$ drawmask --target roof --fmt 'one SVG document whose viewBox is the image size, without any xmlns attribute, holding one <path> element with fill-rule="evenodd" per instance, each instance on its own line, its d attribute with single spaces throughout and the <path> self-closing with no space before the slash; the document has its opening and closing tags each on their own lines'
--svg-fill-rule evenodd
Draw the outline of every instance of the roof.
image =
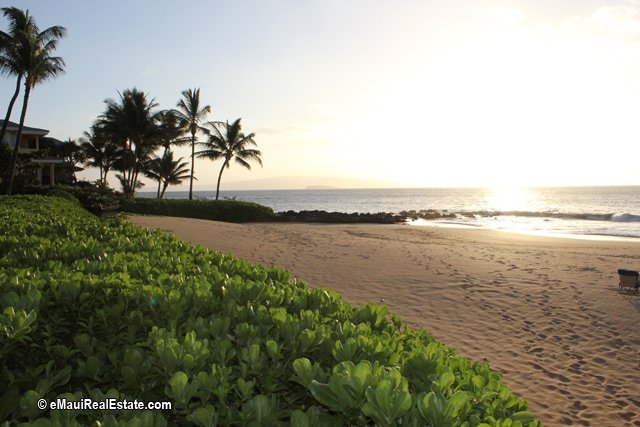
<svg viewBox="0 0 640 427">
<path fill-rule="evenodd" d="M 63 145 L 65 142 L 55 138 L 51 137 L 44 137 L 39 141 L 44 142 L 48 142 L 52 144 L 52 145 L 59 146 Z"/>
<path fill-rule="evenodd" d="M 38 135 L 43 136 L 48 134 L 49 130 L 31 127 L 25 126 L 23 128 L 23 134 L 28 135 Z M 8 120 L 7 131 L 17 132 L 19 124 Z M 0 120 L 0 127 L 4 122 L 4 120 Z"/>
<path fill-rule="evenodd" d="M 54 157 L 52 156 L 46 156 L 45 158 L 39 159 L 30 159 L 31 163 L 42 164 L 52 164 L 50 163 L 56 164 L 60 164 L 65 163 L 63 159 Z"/>
</svg>

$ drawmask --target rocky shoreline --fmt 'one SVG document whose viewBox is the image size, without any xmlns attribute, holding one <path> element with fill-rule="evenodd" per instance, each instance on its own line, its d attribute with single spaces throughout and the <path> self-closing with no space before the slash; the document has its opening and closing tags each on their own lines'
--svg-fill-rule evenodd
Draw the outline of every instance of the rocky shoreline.
<svg viewBox="0 0 640 427">
<path fill-rule="evenodd" d="M 329 212 L 322 210 L 311 210 L 295 211 L 291 210 L 283 212 L 279 212 L 269 219 L 269 221 L 280 222 L 321 223 L 343 224 L 358 223 L 381 224 L 392 224 L 405 223 L 410 220 L 423 219 L 455 218 L 455 214 L 447 213 L 442 213 L 432 209 L 427 210 L 413 211 L 403 211 L 397 214 L 384 212 L 376 213 L 357 213 Z"/>
</svg>

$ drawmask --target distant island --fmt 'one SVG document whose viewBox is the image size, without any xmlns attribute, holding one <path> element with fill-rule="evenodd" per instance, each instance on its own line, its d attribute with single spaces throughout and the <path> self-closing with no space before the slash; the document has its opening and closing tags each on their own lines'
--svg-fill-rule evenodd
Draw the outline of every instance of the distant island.
<svg viewBox="0 0 640 427">
<path fill-rule="evenodd" d="M 334 189 L 338 189 L 338 187 L 327 185 L 310 185 L 305 188 L 308 190 L 317 190 Z"/>
</svg>

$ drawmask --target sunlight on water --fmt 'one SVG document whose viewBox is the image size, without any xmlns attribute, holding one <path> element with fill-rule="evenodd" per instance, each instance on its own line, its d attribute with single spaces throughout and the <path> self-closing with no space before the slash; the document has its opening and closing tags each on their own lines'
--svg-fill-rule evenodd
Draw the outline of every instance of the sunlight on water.
<svg viewBox="0 0 640 427">
<path fill-rule="evenodd" d="M 523 233 L 529 233 L 533 231 L 531 221 L 523 221 L 518 216 L 512 215 L 505 215 L 505 213 L 516 212 L 525 212 L 534 211 L 537 204 L 536 195 L 534 192 L 526 188 L 510 187 L 500 187 L 487 190 L 487 194 L 486 205 L 489 211 L 498 212 L 502 215 L 492 218 L 487 216 L 483 221 L 492 227 L 502 230 Z"/>
<path fill-rule="evenodd" d="M 532 211 L 535 204 L 535 194 L 526 188 L 494 188 L 489 190 L 487 197 L 487 206 L 492 210 L 504 212 L 517 211 Z"/>
<path fill-rule="evenodd" d="M 498 230 L 529 234 L 538 234 L 547 227 L 548 219 L 540 218 L 534 219 L 527 217 L 528 213 L 534 212 L 540 210 L 542 204 L 538 194 L 535 190 L 522 187 L 499 187 L 497 188 L 487 189 L 486 197 L 487 215 L 482 215 L 478 220 L 478 225 L 482 224 L 484 226 Z"/>
</svg>

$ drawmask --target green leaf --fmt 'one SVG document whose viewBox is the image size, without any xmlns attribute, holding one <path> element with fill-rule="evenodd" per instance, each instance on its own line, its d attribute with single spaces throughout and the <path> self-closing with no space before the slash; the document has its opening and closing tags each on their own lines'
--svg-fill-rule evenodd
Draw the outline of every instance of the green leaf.
<svg viewBox="0 0 640 427">
<path fill-rule="evenodd" d="M 510 415 L 509 418 L 513 420 L 515 422 L 520 422 L 524 424 L 530 423 L 535 421 L 534 416 L 530 413 L 526 411 L 521 411 Z"/>
<path fill-rule="evenodd" d="M 267 340 L 265 344 L 266 347 L 269 355 L 272 360 L 275 361 L 279 360 L 281 357 L 277 342 L 273 340 Z"/>
<path fill-rule="evenodd" d="M 6 419 L 18 408 L 20 400 L 20 393 L 16 385 L 12 386 L 0 396 L 0 419 Z"/>
<path fill-rule="evenodd" d="M 253 380 L 246 381 L 242 378 L 238 378 L 236 382 L 236 386 L 238 391 L 240 395 L 243 399 L 244 400 L 248 399 L 252 394 L 252 391 L 256 382 Z"/>
<path fill-rule="evenodd" d="M 484 387 L 485 383 L 485 378 L 479 375 L 474 375 L 472 378 L 472 383 L 475 391 L 476 390 L 480 390 Z"/>
<path fill-rule="evenodd" d="M 451 387 L 455 381 L 455 376 L 450 372 L 444 372 L 440 377 L 437 383 L 437 387 L 440 392 L 444 393 L 451 388 Z"/>
<path fill-rule="evenodd" d="M 175 372 L 169 382 L 169 388 L 164 392 L 170 397 L 176 400 L 179 405 L 186 405 L 197 391 L 198 387 L 197 380 L 190 384 L 188 377 L 183 371 Z"/>
<path fill-rule="evenodd" d="M 374 387 L 369 387 L 366 391 L 367 402 L 363 406 L 363 413 L 375 420 L 377 424 L 384 426 L 389 426 L 394 424 L 394 420 L 398 419 L 410 409 L 412 401 L 411 396 L 409 392 L 407 383 L 405 379 L 398 380 L 394 378 L 393 382 L 386 379 L 381 381 Z"/>
<path fill-rule="evenodd" d="M 293 411 L 292 411 L 290 419 L 290 426 L 293 427 L 310 427 L 310 423 L 308 418 L 306 414 L 302 411 L 298 409 Z"/>
<path fill-rule="evenodd" d="M 42 394 L 41 394 L 34 390 L 30 390 L 25 393 L 21 399 L 20 403 L 21 411 L 25 414 L 31 419 L 35 419 L 45 411 L 38 408 L 38 400 L 42 398 Z"/>
<path fill-rule="evenodd" d="M 316 378 L 319 371 L 319 366 L 317 363 L 312 366 L 311 362 L 306 358 L 295 359 L 292 365 L 293 369 L 296 374 L 293 378 L 295 381 L 305 386 L 305 387 L 309 387 L 312 381 Z"/>
<path fill-rule="evenodd" d="M 249 423 L 246 425 L 253 427 L 268 427 L 273 425 L 273 418 L 275 407 L 274 402 L 265 396 L 263 395 L 257 395 L 247 402 L 243 407 L 243 412 L 248 413 Z"/>
<path fill-rule="evenodd" d="M 329 386 L 329 385 L 320 383 L 314 380 L 309 384 L 309 389 L 314 397 L 319 403 L 328 408 L 335 411 L 339 412 L 342 410 L 342 406 L 340 400 Z"/>
<path fill-rule="evenodd" d="M 445 418 L 453 419 L 457 417 L 466 404 L 469 398 L 468 393 L 462 391 L 458 391 L 449 398 L 445 406 L 444 414 Z"/>
<path fill-rule="evenodd" d="M 217 425 L 218 419 L 218 415 L 215 409 L 212 405 L 205 405 L 197 408 L 191 413 L 187 416 L 187 420 L 199 426 L 204 427 L 213 427 Z"/>
</svg>

